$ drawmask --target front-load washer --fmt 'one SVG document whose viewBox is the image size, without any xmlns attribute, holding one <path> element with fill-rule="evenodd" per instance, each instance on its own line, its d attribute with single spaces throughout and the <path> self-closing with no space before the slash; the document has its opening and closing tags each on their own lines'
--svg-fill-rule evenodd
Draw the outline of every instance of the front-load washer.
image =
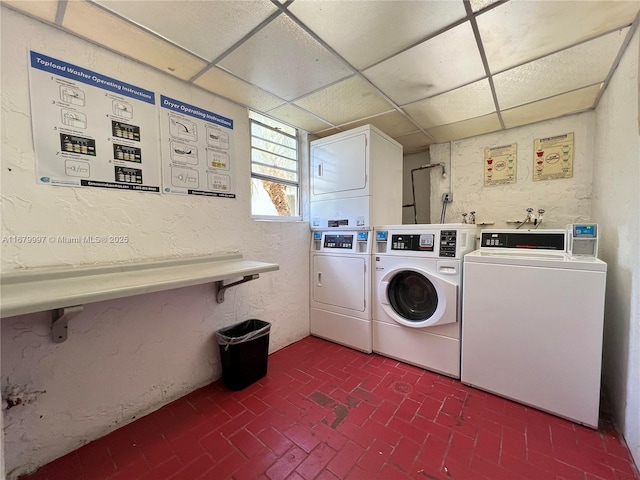
<svg viewBox="0 0 640 480">
<path fill-rule="evenodd" d="M 375 229 L 375 268 L 372 291 L 374 299 L 373 310 L 373 351 L 382 355 L 456 378 L 460 378 L 460 335 L 463 264 L 462 259 L 465 254 L 475 249 L 477 230 L 476 225 L 460 224 L 430 224 L 418 225 L 382 226 Z"/>
<path fill-rule="evenodd" d="M 310 255 L 310 334 L 368 353 L 372 353 L 371 294 L 371 231 L 313 231 Z"/>
</svg>

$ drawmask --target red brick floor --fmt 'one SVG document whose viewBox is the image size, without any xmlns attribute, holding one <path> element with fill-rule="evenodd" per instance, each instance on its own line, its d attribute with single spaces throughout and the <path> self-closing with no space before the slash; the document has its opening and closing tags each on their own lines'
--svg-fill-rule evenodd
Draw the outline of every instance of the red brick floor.
<svg viewBox="0 0 640 480">
<path fill-rule="evenodd" d="M 219 381 L 202 388 L 47 465 L 27 478 L 31 480 L 156 480 L 233 479 L 238 480 L 423 479 L 534 479 L 627 480 L 639 478 L 626 447 L 605 421 L 598 432 L 466 386 L 457 381 L 376 355 L 367 355 L 310 336 L 269 356 L 269 375 L 240 392 L 229 392 Z"/>
</svg>

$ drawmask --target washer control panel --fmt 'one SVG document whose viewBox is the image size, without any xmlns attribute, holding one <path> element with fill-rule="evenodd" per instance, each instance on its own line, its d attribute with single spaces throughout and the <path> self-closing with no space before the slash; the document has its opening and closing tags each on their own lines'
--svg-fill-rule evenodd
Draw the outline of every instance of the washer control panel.
<svg viewBox="0 0 640 480">
<path fill-rule="evenodd" d="M 456 257 L 457 230 L 442 230 L 440 233 L 440 257 Z"/>
<path fill-rule="evenodd" d="M 398 250 L 425 251 L 430 252 L 434 251 L 434 234 L 406 234 L 401 235 L 391 235 L 391 250 Z"/>
</svg>

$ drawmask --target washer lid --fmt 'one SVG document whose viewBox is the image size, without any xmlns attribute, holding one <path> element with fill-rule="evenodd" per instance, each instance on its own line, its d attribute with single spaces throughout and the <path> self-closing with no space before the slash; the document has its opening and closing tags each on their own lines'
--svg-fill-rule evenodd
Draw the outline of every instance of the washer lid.
<svg viewBox="0 0 640 480">
<path fill-rule="evenodd" d="M 474 251 L 465 255 L 464 260 L 465 265 L 473 263 L 482 264 L 497 264 L 519 266 L 525 266 L 581 270 L 600 271 L 606 272 L 607 268 L 607 264 L 601 260 L 594 257 L 586 256 L 574 256 L 564 253 L 558 253 L 535 251 L 524 251 L 518 250 L 508 251 L 488 249 L 485 248 Z"/>
</svg>

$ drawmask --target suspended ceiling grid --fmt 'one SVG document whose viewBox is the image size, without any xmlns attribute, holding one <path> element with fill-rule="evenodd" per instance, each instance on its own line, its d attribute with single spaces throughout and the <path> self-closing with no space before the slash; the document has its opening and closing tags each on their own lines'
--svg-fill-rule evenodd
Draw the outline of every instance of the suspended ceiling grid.
<svg viewBox="0 0 640 480">
<path fill-rule="evenodd" d="M 431 0 L 361 1 L 339 0 L 252 1 L 58 0 L 40 1 L 2 0 L 2 4 L 245 106 L 321 137 L 370 123 L 403 144 L 405 153 L 423 150 L 433 143 L 441 143 L 537 122 L 595 108 L 639 22 L 640 0 L 626 1 Z"/>
</svg>

